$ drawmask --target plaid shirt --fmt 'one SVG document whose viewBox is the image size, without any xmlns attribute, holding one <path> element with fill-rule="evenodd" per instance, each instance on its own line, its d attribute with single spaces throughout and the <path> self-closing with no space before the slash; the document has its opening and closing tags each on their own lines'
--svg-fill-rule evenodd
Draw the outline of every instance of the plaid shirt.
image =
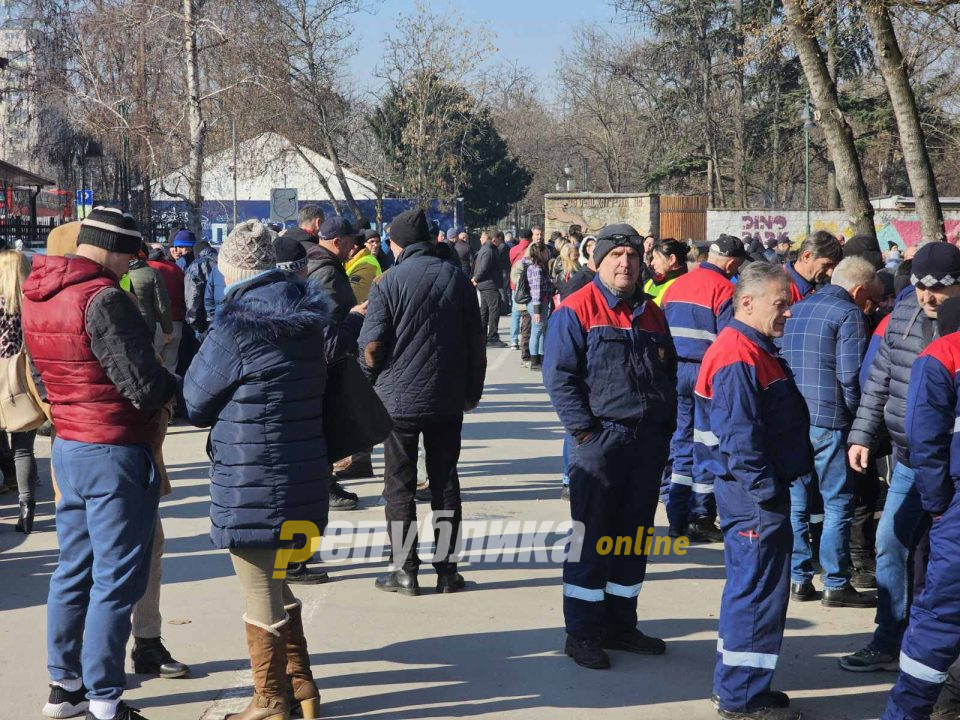
<svg viewBox="0 0 960 720">
<path fill-rule="evenodd" d="M 812 426 L 831 429 L 849 429 L 860 401 L 859 373 L 869 338 L 866 320 L 862 312 L 852 301 L 849 294 L 838 286 L 826 285 L 816 293 L 793 305 L 792 315 L 787 321 L 782 342 L 782 353 L 795 375 L 796 382 L 807 403 Z"/>
<path fill-rule="evenodd" d="M 529 311 L 532 315 L 541 313 L 544 307 L 549 308 L 554 292 L 553 284 L 548 274 L 543 272 L 539 266 L 525 258 L 524 264 L 530 288 L 531 300 Z"/>
</svg>

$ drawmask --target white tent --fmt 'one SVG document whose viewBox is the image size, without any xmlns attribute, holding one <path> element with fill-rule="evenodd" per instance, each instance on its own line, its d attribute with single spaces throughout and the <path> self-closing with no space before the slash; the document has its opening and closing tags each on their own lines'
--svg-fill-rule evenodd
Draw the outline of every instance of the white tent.
<svg viewBox="0 0 960 720">
<path fill-rule="evenodd" d="M 328 196 L 318 180 L 317 169 L 325 177 L 335 200 L 345 200 L 330 159 L 306 148 L 301 148 L 302 156 L 287 139 L 275 133 L 269 132 L 238 144 L 237 153 L 237 201 L 251 200 L 260 201 L 269 200 L 271 188 L 296 188 L 301 200 L 327 200 Z M 204 162 L 203 195 L 205 201 L 229 202 L 233 200 L 233 149 L 229 149 L 207 156 Z M 156 201 L 172 199 L 163 190 L 188 195 L 185 167 L 171 173 L 154 185 Z M 357 200 L 375 200 L 374 182 L 343 167 L 351 192 Z"/>
</svg>

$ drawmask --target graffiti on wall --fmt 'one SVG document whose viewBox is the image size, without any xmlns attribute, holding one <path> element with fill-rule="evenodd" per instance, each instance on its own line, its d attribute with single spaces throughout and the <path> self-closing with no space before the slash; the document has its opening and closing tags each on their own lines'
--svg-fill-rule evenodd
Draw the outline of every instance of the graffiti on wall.
<svg viewBox="0 0 960 720">
<path fill-rule="evenodd" d="M 754 238 L 764 243 L 774 240 L 788 239 L 795 249 L 806 237 L 806 211 L 772 211 L 714 210 L 707 210 L 707 238 L 715 238 L 721 234 L 735 235 L 748 242 Z M 921 237 L 920 222 L 915 212 L 900 210 L 883 210 L 876 212 L 874 218 L 878 239 L 882 249 L 886 251 L 890 242 L 895 243 L 902 249 L 917 243 Z M 811 212 L 811 232 L 823 230 L 837 236 L 852 237 L 854 233 L 849 223 L 847 215 L 842 211 Z M 960 231 L 960 211 L 944 211 L 947 238 L 953 239 Z"/>
<path fill-rule="evenodd" d="M 746 243 L 754 239 L 758 240 L 763 243 L 773 240 L 778 242 L 783 239 L 790 239 L 787 232 L 787 218 L 780 214 L 758 214 L 754 215 L 743 215 L 741 219 L 742 229 L 739 236 Z"/>
</svg>

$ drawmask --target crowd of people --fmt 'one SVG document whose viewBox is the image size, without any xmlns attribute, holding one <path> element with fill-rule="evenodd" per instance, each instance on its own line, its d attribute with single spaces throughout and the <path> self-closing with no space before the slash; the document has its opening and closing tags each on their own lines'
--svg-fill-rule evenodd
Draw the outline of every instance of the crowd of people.
<svg viewBox="0 0 960 720">
<path fill-rule="evenodd" d="M 273 576 L 284 522 L 309 521 L 324 531 L 330 511 L 355 509 L 359 498 L 340 481 L 374 476 L 370 445 L 383 443 L 385 512 L 392 566 L 374 581 L 380 591 L 420 595 L 416 499 L 425 492 L 434 511 L 436 592 L 456 593 L 467 585 L 456 564 L 462 509 L 458 471 L 463 418 L 482 398 L 488 348 L 517 348 L 524 366 L 539 371 L 564 429 L 561 494 L 584 533 L 580 558 L 563 564 L 564 652 L 583 668 L 608 669 L 612 650 L 660 656 L 667 643 L 638 630 L 637 604 L 648 561 L 644 553 L 604 554 L 598 541 L 652 527 L 659 501 L 666 507 L 670 536 L 723 545 L 727 576 L 721 604 L 712 702 L 724 719 L 800 720 L 785 693 L 772 689 L 789 600 L 839 608 L 876 608 L 876 631 L 869 645 L 841 658 L 839 667 L 854 672 L 900 671 L 884 719 L 960 718 L 960 675 L 950 668 L 960 650 L 951 550 L 959 532 L 953 480 L 960 475 L 957 373 L 960 361 L 960 249 L 947 243 L 922 243 L 898 257 L 883 256 L 874 238 L 841 239 L 817 231 L 794 249 L 779 240 L 766 249 L 724 234 L 704 246 L 641 235 L 629 224 L 608 225 L 592 236 L 573 225 L 565 233 L 482 231 L 475 253 L 463 228 L 441 231 L 418 209 L 395 216 L 383 237 L 307 204 L 290 230 L 246 220 L 236 226 L 219 249 L 181 229 L 164 245 L 146 245 L 133 218 L 114 207 L 97 207 L 86 219 L 52 232 L 47 256 L 0 249 L 0 360 L 28 350 L 34 390 L 51 421 L 59 562 L 48 595 L 48 718 L 144 720 L 123 700 L 125 651 L 132 632 L 134 671 L 173 679 L 190 673 L 160 639 L 163 536 L 158 500 L 170 491 L 161 448 L 171 419 L 209 429 L 211 541 L 229 554 L 245 600 L 244 622 L 255 694 L 237 720 L 319 718 L 319 704 L 295 585 L 327 581 L 323 568 L 293 562 L 282 579 Z M 337 403 L 326 401 L 354 370 L 373 389 L 392 428 L 343 454 L 329 428 Z M 10 435 L 21 508 L 16 530 L 31 533 L 35 514 L 34 429 Z M 510 316 L 510 338 L 500 339 L 500 317 Z"/>
<path fill-rule="evenodd" d="M 956 615 L 954 487 L 959 460 L 956 372 L 960 365 L 960 248 L 944 242 L 920 243 L 890 272 L 874 238 L 856 237 L 844 242 L 826 232 L 815 232 L 779 263 L 724 234 L 708 245 L 704 261 L 688 269 L 686 245 L 670 240 L 649 243 L 627 224 L 601 229 L 590 257 L 597 271 L 593 281 L 567 298 L 555 312 L 546 343 L 543 379 L 566 432 L 565 461 L 572 517 L 585 525 L 584 556 L 563 566 L 566 652 L 581 667 L 610 668 L 609 649 L 652 655 L 663 654 L 667 645 L 637 629 L 637 600 L 645 576 L 645 556 L 604 554 L 597 543 L 602 536 L 630 536 L 632 529 L 652 524 L 661 485 L 671 536 L 687 535 L 694 542 L 723 542 L 727 576 L 721 603 L 712 701 L 723 719 L 800 720 L 787 695 L 770 687 L 781 649 L 788 602 L 820 601 L 827 608 L 876 608 L 876 632 L 868 645 L 839 659 L 841 669 L 857 672 L 900 671 L 883 719 L 960 718 L 959 674 L 952 666 L 960 652 L 960 618 Z"/>
</svg>

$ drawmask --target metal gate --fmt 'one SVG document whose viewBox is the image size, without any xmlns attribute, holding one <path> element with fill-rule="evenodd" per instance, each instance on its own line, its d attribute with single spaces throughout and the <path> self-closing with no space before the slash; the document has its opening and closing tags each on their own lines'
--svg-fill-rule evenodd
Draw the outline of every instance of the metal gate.
<svg viewBox="0 0 960 720">
<path fill-rule="evenodd" d="M 659 231 L 659 238 L 672 238 L 683 241 L 706 242 L 706 214 L 708 200 L 706 195 L 678 196 L 661 195 L 659 201 L 660 220 Z"/>
</svg>

